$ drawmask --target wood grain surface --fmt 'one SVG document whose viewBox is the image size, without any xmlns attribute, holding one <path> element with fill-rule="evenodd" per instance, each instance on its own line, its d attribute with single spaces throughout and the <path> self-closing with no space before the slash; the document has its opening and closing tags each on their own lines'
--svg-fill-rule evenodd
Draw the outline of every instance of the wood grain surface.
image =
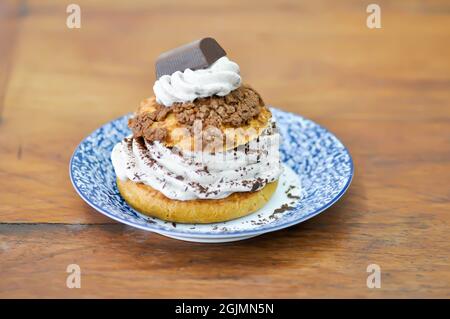
<svg viewBox="0 0 450 319">
<path fill-rule="evenodd" d="M 443 0 L 417 1 L 377 1 L 382 10 L 382 29 L 367 29 L 366 1 L 195 1 L 76 1 L 81 7 L 81 29 L 67 29 L 66 24 L 66 3 L 62 1 L 23 1 L 1 0 L 0 5 L 0 272 L 0 297 L 344 297 L 450 297 L 449 227 L 450 189 L 450 2 Z M 102 124 L 135 109 L 141 99 L 151 95 L 154 78 L 154 60 L 160 52 L 203 36 L 214 36 L 225 47 L 231 58 L 239 63 L 244 80 L 254 86 L 269 104 L 303 115 L 330 129 L 347 145 L 355 161 L 355 176 L 349 191 L 338 203 L 321 215 L 297 226 L 242 242 L 211 245 L 181 242 L 119 224 L 94 211 L 77 196 L 69 181 L 68 165 L 72 152 L 81 139 Z M 79 263 L 82 271 L 82 289 L 67 289 L 66 284 L 66 266 Z M 382 272 L 382 288 L 368 290 L 366 266 L 379 264 Z"/>
</svg>

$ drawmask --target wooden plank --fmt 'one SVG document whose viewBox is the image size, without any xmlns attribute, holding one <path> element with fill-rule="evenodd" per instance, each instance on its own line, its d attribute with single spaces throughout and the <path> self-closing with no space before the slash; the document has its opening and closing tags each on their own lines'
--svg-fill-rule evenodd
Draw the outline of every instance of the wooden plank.
<svg viewBox="0 0 450 319">
<path fill-rule="evenodd" d="M 2 241 L 2 280 L 0 284 L 0 297 L 207 297 L 369 297 L 438 297 L 449 296 L 448 254 L 444 253 L 447 241 L 428 238 L 429 233 L 444 236 L 448 228 L 435 216 L 422 220 L 419 216 L 406 218 L 392 223 L 387 219 L 362 225 L 350 212 L 334 208 L 327 213 L 293 228 L 235 244 L 209 245 L 181 242 L 120 225 L 77 226 L 67 225 L 0 225 L 0 237 Z M 366 266 L 372 263 L 380 264 L 382 271 L 382 289 L 367 289 L 366 284 Z M 75 263 L 81 267 L 81 289 L 67 289 L 66 284 L 66 266 Z M 343 219 L 353 219 L 353 223 L 340 224 Z"/>
<path fill-rule="evenodd" d="M 17 1 L 6 1 L 0 3 L 0 40 L 0 55 L 2 58 L 0 61 L 0 126 L 2 119 L 2 111 L 4 107 L 4 102 L 6 94 L 9 77 L 14 64 L 13 53 L 15 48 L 15 44 L 17 36 L 18 26 L 18 22 L 20 18 L 26 15 L 26 8 Z"/>
</svg>

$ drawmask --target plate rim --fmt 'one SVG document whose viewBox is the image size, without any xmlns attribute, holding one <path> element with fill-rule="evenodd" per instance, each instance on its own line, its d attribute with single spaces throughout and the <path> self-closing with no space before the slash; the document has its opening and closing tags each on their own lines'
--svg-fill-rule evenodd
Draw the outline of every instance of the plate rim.
<svg viewBox="0 0 450 319">
<path fill-rule="evenodd" d="M 303 222 L 323 212 L 336 203 L 347 191 L 354 177 L 354 161 L 348 149 L 337 136 L 327 129 L 316 122 L 295 113 L 285 111 L 271 106 L 270 108 L 278 110 L 290 115 L 298 117 L 311 122 L 318 126 L 326 132 L 332 135 L 338 141 L 342 144 L 344 152 L 348 155 L 349 159 L 350 171 L 348 179 L 343 187 L 338 194 L 325 205 L 319 208 L 307 215 L 287 223 L 283 223 L 270 227 L 258 230 L 246 230 L 238 232 L 210 234 L 191 234 L 184 232 L 177 231 L 176 229 L 168 231 L 151 228 L 151 224 L 145 226 L 116 216 L 104 209 L 93 203 L 87 198 L 82 193 L 76 185 L 73 178 L 73 163 L 74 157 L 83 143 L 92 135 L 104 126 L 110 123 L 130 115 L 131 113 L 125 114 L 105 123 L 86 136 L 76 147 L 73 152 L 69 162 L 69 174 L 70 180 L 77 194 L 91 207 L 102 214 L 116 221 L 142 230 L 149 231 L 163 235 L 174 235 L 178 237 L 191 238 L 217 238 L 227 238 L 240 237 L 248 235 L 252 235 L 256 236 L 290 227 Z"/>
</svg>

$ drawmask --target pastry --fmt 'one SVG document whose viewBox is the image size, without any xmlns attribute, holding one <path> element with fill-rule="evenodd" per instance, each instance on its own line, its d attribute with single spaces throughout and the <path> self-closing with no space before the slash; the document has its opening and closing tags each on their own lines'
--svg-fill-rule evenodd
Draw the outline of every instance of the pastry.
<svg viewBox="0 0 450 319">
<path fill-rule="evenodd" d="M 250 86 L 242 83 L 239 66 L 228 58 L 225 52 L 214 39 L 205 38 L 165 53 L 156 62 L 157 78 L 153 88 L 154 96 L 144 100 L 127 124 L 133 133 L 114 147 L 111 157 L 117 177 L 117 184 L 119 191 L 128 204 L 141 213 L 168 221 L 184 223 L 209 223 L 226 221 L 250 214 L 265 205 L 275 191 L 281 171 L 279 152 L 279 134 L 270 111 L 257 91 Z"/>
</svg>

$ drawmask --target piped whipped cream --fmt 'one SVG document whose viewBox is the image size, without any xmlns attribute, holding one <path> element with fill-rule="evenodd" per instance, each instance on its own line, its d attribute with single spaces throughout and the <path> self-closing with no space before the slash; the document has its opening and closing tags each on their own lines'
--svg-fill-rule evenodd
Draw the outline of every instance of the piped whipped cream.
<svg viewBox="0 0 450 319">
<path fill-rule="evenodd" d="M 240 69 L 238 65 L 224 56 L 207 68 L 196 70 L 186 69 L 184 72 L 178 71 L 170 75 L 161 76 L 154 84 L 153 89 L 157 102 L 166 106 L 170 106 L 174 103 L 179 102 L 183 103 L 192 101 L 198 98 L 213 96 L 213 95 L 224 96 L 236 89 L 241 85 Z"/>
<path fill-rule="evenodd" d="M 261 190 L 267 183 L 277 180 L 282 170 L 279 155 L 279 141 L 280 137 L 274 123 L 272 121 L 258 138 L 234 149 L 217 153 L 179 151 L 175 148 L 168 148 L 159 142 L 148 142 L 141 138 L 128 137 L 114 147 L 111 158 L 117 177 L 122 180 L 129 179 L 133 181 L 146 184 L 162 193 L 168 198 L 177 200 L 216 199 L 224 198 L 235 192 L 244 192 Z"/>
</svg>

